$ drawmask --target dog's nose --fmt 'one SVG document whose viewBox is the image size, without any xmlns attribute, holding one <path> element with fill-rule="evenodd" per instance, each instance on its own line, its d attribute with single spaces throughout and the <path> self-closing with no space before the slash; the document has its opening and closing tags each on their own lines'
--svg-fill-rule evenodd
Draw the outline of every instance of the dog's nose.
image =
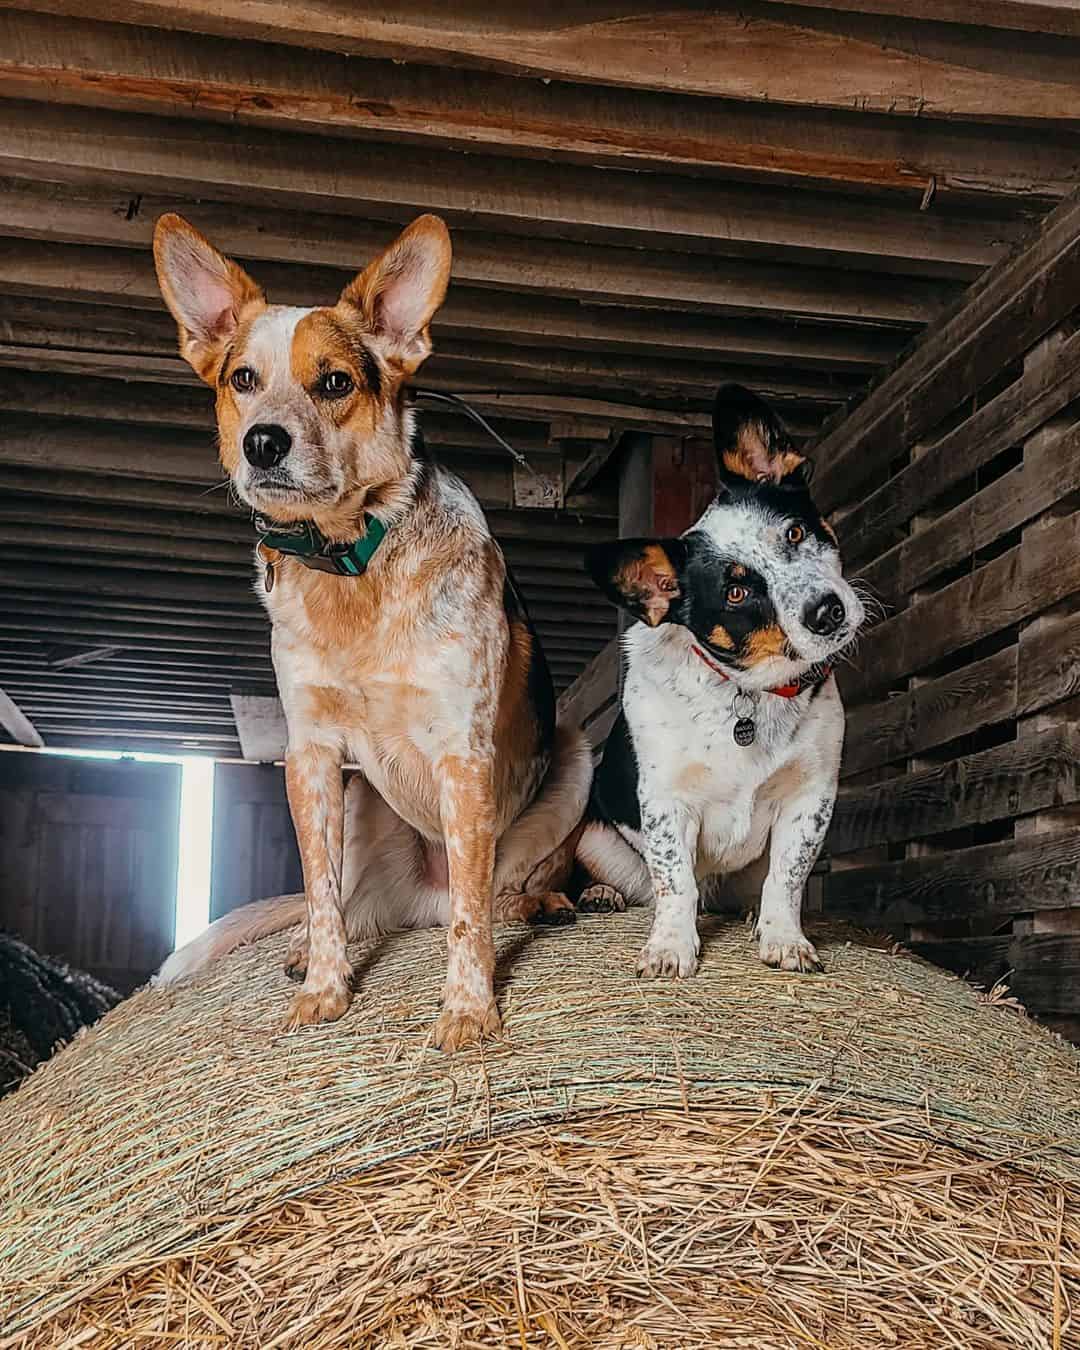
<svg viewBox="0 0 1080 1350">
<path fill-rule="evenodd" d="M 818 636 L 827 637 L 835 633 L 843 624 L 846 618 L 846 612 L 842 602 L 836 593 L 830 592 L 819 599 L 808 603 L 804 611 L 803 622 L 810 631 Z"/>
<path fill-rule="evenodd" d="M 291 437 L 283 426 L 272 424 L 255 424 L 246 433 L 243 439 L 243 448 L 245 456 L 249 463 L 256 468 L 265 469 L 272 467 L 284 460 L 292 447 Z"/>
</svg>

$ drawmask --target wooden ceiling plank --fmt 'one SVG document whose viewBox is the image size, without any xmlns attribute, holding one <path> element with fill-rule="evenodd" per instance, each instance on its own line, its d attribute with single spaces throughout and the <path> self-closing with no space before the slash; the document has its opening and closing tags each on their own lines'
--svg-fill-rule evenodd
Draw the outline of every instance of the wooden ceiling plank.
<svg viewBox="0 0 1080 1350">
<path fill-rule="evenodd" d="M 455 233 L 454 287 L 434 326 L 435 333 L 529 344 L 587 346 L 651 353 L 672 348 L 740 359 L 780 357 L 856 368 L 879 363 L 902 335 L 870 326 L 804 325 L 760 318 L 718 320 L 725 285 L 732 280 L 732 269 L 715 260 L 693 255 L 481 234 L 469 229 Z M 166 196 L 133 198 L 121 189 L 97 189 L 0 179 L 0 235 L 59 243 L 149 249 L 155 220 L 166 210 L 186 216 L 227 252 L 241 258 L 258 274 L 266 261 L 310 270 L 279 274 L 298 296 L 332 298 L 346 276 L 349 263 L 370 257 L 390 240 L 392 226 L 342 217 L 281 210 L 256 222 L 245 206 Z M 158 350 L 173 351 L 176 329 L 161 305 L 153 317 L 119 309 L 116 295 L 84 316 L 71 302 L 23 315 L 42 323 L 51 313 L 61 327 L 78 324 L 109 340 L 109 325 L 118 329 L 114 344 L 119 350 Z M 676 312 L 661 325 L 650 309 L 657 306 Z M 148 279 L 144 270 L 136 288 L 142 294 Z M 500 291 L 498 306 L 491 305 L 491 289 Z M 582 300 L 602 307 L 583 308 Z"/>
<path fill-rule="evenodd" d="M 815 498 L 826 511 L 853 497 L 889 462 L 940 423 L 954 409 L 1073 310 L 1080 277 L 1080 189 L 1051 211 L 1025 250 L 1002 262 L 931 328 L 878 381 L 851 415 L 826 425 L 812 449 L 820 470 L 815 481 Z"/>
<path fill-rule="evenodd" d="M 111 183 L 131 192 L 168 192 L 304 210 L 364 215 L 399 222 L 422 210 L 436 211 L 453 224 L 508 233 L 697 252 L 736 258 L 763 257 L 855 267 L 889 265 L 887 269 L 969 279 L 1003 255 L 1024 227 L 1013 219 L 919 211 L 918 201 L 899 205 L 779 187 L 617 172 L 589 167 L 326 139 L 313 156 L 309 137 L 285 132 L 5 100 L 0 101 L 0 172 L 50 182 Z M 1067 92 L 1057 85 L 1057 117 L 1067 116 Z"/>
<path fill-rule="evenodd" d="M 798 6 L 896 17 L 978 27 L 982 26 L 1037 33 L 1080 37 L 1080 8 L 1070 0 L 793 0 Z M 777 0 L 786 5 L 792 0 Z"/>
<path fill-rule="evenodd" d="M 522 7 L 518 0 L 498 0 L 437 15 L 423 0 L 402 0 L 391 8 L 372 0 L 251 5 L 248 0 L 113 0 L 107 14 L 112 21 L 434 65 L 462 66 L 552 79 L 816 107 L 862 108 L 916 117 L 1060 118 L 1062 114 L 1061 67 L 1073 56 L 1067 47 L 1056 61 L 1042 33 L 1065 30 L 1065 36 L 1076 36 L 1075 20 L 1068 7 L 1030 0 L 988 0 L 991 13 L 1030 17 L 1031 34 L 974 28 L 954 36 L 946 25 L 906 24 L 892 16 L 777 7 L 759 0 L 684 0 L 675 11 L 652 0 L 625 0 L 617 7 L 599 0 L 583 0 L 560 23 Z M 94 19 L 102 15 L 98 0 L 25 0 L 21 7 L 52 14 Z M 657 53 L 678 50 L 679 60 L 661 59 Z"/>
<path fill-rule="evenodd" d="M 653 274 L 656 284 L 642 284 L 642 292 L 662 291 L 662 306 L 733 316 L 798 317 L 824 323 L 841 321 L 909 327 L 926 323 L 960 292 L 958 283 L 933 278 L 884 276 L 873 272 L 712 257 L 697 259 L 696 276 L 677 285 L 674 277 Z M 0 241 L 0 288 L 7 294 L 161 310 L 161 300 L 149 252 L 141 250 L 57 243 L 7 237 Z M 523 267 L 512 289 L 525 293 L 502 320 L 493 316 L 502 299 L 461 285 L 453 289 L 435 327 L 479 330 L 498 337 L 500 328 L 529 332 L 526 316 L 530 278 L 542 294 L 551 276 L 542 268 L 540 275 Z M 354 273 L 349 269 L 274 262 L 253 262 L 250 269 L 274 302 L 293 304 L 331 304 Z M 598 275 L 594 294 L 603 302 L 608 285 L 607 249 L 598 248 L 592 260 Z M 544 310 L 532 322 L 533 331 L 548 329 L 557 336 L 571 316 L 565 304 L 548 325 Z M 617 306 L 628 302 L 628 288 L 636 281 L 631 269 L 610 301 Z M 576 330 L 596 333 L 587 314 Z M 618 312 L 609 315 L 613 333 L 618 333 Z M 649 307 L 648 293 L 631 301 Z M 587 287 L 587 271 L 581 270 L 579 286 Z M 654 326 L 660 322 L 655 315 L 645 315 Z"/>
<path fill-rule="evenodd" d="M 835 406 L 862 389 L 870 372 L 852 375 L 817 369 L 798 369 L 793 362 L 750 366 L 666 357 L 584 352 L 444 339 L 434 357 L 426 364 L 421 379 L 423 386 L 436 388 L 448 381 L 465 386 L 533 389 L 548 384 L 568 392 L 618 394 L 632 388 L 638 398 L 708 400 L 709 391 L 725 381 L 752 384 L 766 397 Z M 192 384 L 192 373 L 177 355 L 138 355 L 71 349 L 50 344 L 44 347 L 25 346 L 9 341 L 0 346 L 0 366 L 56 373 L 82 378 L 113 375 L 124 380 Z"/>
<path fill-rule="evenodd" d="M 1025 129 L 988 135 L 983 130 L 922 120 L 917 138 L 894 116 L 742 103 L 587 84 L 549 83 L 444 67 L 366 60 L 263 43 L 69 19 L 61 26 L 48 14 L 0 13 L 0 91 L 11 96 L 300 130 L 310 133 L 393 138 L 464 148 L 663 170 L 679 169 L 918 190 L 933 178 L 943 192 L 951 187 L 1028 194 L 1065 192 L 1075 169 L 1075 146 L 1048 144 Z"/>
</svg>

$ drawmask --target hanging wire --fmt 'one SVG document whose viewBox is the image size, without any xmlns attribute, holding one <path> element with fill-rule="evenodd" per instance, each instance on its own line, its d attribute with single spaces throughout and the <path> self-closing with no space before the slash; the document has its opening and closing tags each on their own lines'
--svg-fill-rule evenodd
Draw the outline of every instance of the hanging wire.
<svg viewBox="0 0 1080 1350">
<path fill-rule="evenodd" d="M 433 401 L 451 404 L 462 411 L 489 434 L 514 460 L 517 464 L 546 486 L 547 479 L 535 469 L 521 452 L 517 450 L 504 439 L 479 412 L 459 396 L 452 394 L 425 389 L 413 389 L 414 396 L 421 401 Z"/>
</svg>

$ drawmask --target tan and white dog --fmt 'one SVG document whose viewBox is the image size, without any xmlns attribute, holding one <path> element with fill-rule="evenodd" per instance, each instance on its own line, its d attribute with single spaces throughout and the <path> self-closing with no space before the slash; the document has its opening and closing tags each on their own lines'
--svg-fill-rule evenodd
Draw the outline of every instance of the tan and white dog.
<svg viewBox="0 0 1080 1350">
<path fill-rule="evenodd" d="M 423 215 L 348 285 L 332 308 L 296 308 L 268 304 L 256 283 L 183 219 L 166 214 L 156 224 L 155 257 L 162 294 L 178 324 L 181 354 L 215 391 L 221 462 L 261 530 L 256 585 L 272 623 L 272 656 L 289 732 L 285 779 L 303 865 L 306 897 L 279 897 L 234 910 L 166 962 L 158 981 L 178 979 L 239 944 L 298 923 L 286 968 L 304 980 L 288 1014 L 291 1027 L 340 1018 L 351 999 L 346 940 L 401 928 L 447 925 L 449 954 L 443 1007 L 434 1042 L 449 1050 L 501 1029 L 493 988 L 493 917 L 572 921 L 574 907 L 555 888 L 563 885 L 592 776 L 588 746 L 579 734 L 556 732 L 551 679 L 521 601 L 475 499 L 459 479 L 427 460 L 406 396 L 406 383 L 430 352 L 429 325 L 446 294 L 451 264 L 450 237 L 441 219 Z M 360 769 L 345 789 L 343 766 Z"/>
</svg>

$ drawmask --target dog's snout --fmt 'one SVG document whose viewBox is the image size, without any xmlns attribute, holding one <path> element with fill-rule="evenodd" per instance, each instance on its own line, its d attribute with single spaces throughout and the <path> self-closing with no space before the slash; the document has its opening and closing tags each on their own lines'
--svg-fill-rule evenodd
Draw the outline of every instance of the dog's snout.
<svg viewBox="0 0 1080 1350">
<path fill-rule="evenodd" d="M 292 445 L 292 438 L 283 426 L 273 424 L 255 424 L 244 434 L 243 447 L 245 457 L 252 466 L 261 469 L 268 469 L 278 464 L 287 457 Z"/>
<path fill-rule="evenodd" d="M 808 603 L 804 610 L 803 621 L 807 629 L 818 636 L 825 637 L 833 635 L 844 624 L 846 617 L 845 608 L 839 596 L 834 592 L 830 592 L 825 595 Z"/>
</svg>

